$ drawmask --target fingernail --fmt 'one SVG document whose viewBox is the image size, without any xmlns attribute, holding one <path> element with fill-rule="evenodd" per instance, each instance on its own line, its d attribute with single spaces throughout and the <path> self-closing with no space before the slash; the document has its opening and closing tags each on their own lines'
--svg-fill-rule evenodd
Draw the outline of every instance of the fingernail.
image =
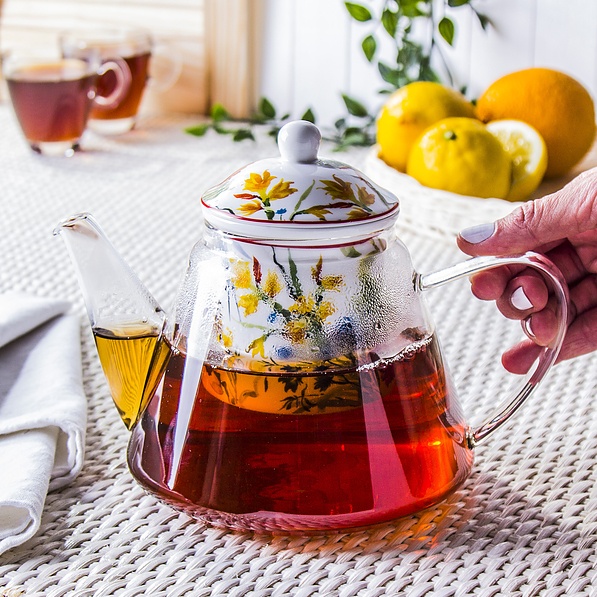
<svg viewBox="0 0 597 597">
<path fill-rule="evenodd" d="M 512 294 L 510 300 L 513 307 L 521 311 L 525 311 L 533 307 L 533 305 L 525 293 L 523 287 L 518 287 Z"/>
<path fill-rule="evenodd" d="M 460 237 L 470 244 L 478 244 L 490 238 L 495 233 L 495 223 L 488 223 L 466 228 L 459 233 Z"/>
<path fill-rule="evenodd" d="M 529 339 L 533 340 L 537 339 L 532 329 L 531 322 L 532 317 L 530 316 L 520 322 L 521 323 L 524 331 L 529 338 Z"/>
</svg>

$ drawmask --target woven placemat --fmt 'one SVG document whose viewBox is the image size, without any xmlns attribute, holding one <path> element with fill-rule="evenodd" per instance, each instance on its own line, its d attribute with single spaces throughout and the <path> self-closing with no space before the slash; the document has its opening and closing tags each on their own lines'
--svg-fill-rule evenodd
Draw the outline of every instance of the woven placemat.
<svg viewBox="0 0 597 597">
<path fill-rule="evenodd" d="M 191 121 L 181 118 L 147 118 L 132 134 L 116 139 L 85 138 L 85 152 L 69 160 L 45 160 L 28 152 L 7 109 L 0 106 L 0 157 L 3 165 L 0 180 L 0 288 L 70 299 L 81 316 L 84 384 L 90 405 L 83 473 L 67 488 L 48 494 L 40 530 L 29 542 L 0 556 L 0 595 L 47 596 L 231 596 L 235 597 L 322 596 L 525 596 L 593 595 L 597 589 L 595 562 L 597 551 L 597 410 L 594 405 L 597 386 L 597 358 L 589 356 L 556 366 L 514 419 L 477 448 L 473 474 L 448 500 L 421 513 L 366 530 L 325 536 L 266 536 L 232 533 L 209 527 L 163 505 L 142 491 L 127 471 L 125 453 L 128 435 L 112 405 L 94 348 L 74 274 L 61 241 L 52 237 L 53 225 L 73 212 L 89 210 L 164 307 L 170 304 L 201 225 L 198 202 L 201 192 L 247 162 L 276 153 L 275 144 L 265 135 L 256 142 L 235 143 L 214 134 L 198 140 L 181 132 Z M 492 304 L 474 300 L 464 280 L 428 293 L 427 299 L 465 411 L 472 422 L 484 418 L 512 381 L 499 364 L 499 353 L 522 336 L 518 325 L 503 319 Z M 424 273 L 463 259 L 451 235 L 405 221 L 398 226 L 418 271 Z M 332 156 L 363 168 L 366 151 Z"/>
</svg>

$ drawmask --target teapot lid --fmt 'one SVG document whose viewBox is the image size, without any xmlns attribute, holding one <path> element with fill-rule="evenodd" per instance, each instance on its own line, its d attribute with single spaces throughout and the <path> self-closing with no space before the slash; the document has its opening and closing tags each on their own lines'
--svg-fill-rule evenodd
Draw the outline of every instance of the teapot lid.
<svg viewBox="0 0 597 597">
<path fill-rule="evenodd" d="M 202 198 L 203 213 L 206 221 L 217 229 L 253 238 L 295 240 L 329 238 L 345 232 L 351 235 L 375 232 L 386 228 L 393 223 L 399 212 L 399 201 L 392 193 L 376 185 L 362 173 L 346 164 L 317 157 L 322 134 L 316 126 L 306 121 L 293 121 L 281 128 L 278 137 L 280 157 L 260 160 L 238 170 L 221 183 L 208 190 Z"/>
</svg>

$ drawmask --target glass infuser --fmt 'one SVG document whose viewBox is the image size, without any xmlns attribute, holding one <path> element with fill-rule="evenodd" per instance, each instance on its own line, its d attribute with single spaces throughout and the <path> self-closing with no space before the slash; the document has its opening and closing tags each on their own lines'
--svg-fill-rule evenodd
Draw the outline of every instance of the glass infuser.
<svg viewBox="0 0 597 597">
<path fill-rule="evenodd" d="M 202 199 L 204 223 L 172 312 L 167 316 L 112 247 L 90 214 L 75 215 L 56 228 L 65 240 L 78 273 L 100 359 L 116 405 L 131 434 L 128 450 L 128 467 L 141 485 L 161 500 L 196 517 L 226 528 L 265 531 L 323 531 L 370 525 L 409 514 L 441 501 L 461 484 L 471 471 L 474 446 L 510 417 L 543 378 L 556 359 L 566 327 L 567 288 L 558 269 L 542 255 L 474 258 L 437 272 L 422 275 L 414 271 L 409 253 L 397 235 L 398 199 L 346 164 L 318 158 L 320 131 L 309 122 L 297 121 L 282 127 L 279 136 L 280 157 L 251 163 L 205 193 Z M 560 329 L 552 344 L 544 348 L 535 366 L 516 391 L 479 428 L 469 428 L 459 405 L 422 293 L 454 279 L 509 264 L 531 267 L 547 279 L 555 296 Z"/>
</svg>

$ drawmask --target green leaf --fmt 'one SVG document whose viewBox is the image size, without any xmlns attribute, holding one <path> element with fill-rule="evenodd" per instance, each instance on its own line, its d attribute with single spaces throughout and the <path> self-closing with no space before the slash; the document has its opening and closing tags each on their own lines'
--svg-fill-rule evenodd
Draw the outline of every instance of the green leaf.
<svg viewBox="0 0 597 597">
<path fill-rule="evenodd" d="M 276 116 L 276 112 L 275 108 L 271 102 L 266 98 L 262 97 L 259 103 L 258 109 L 263 115 L 269 119 L 274 119 Z"/>
<path fill-rule="evenodd" d="M 349 114 L 359 117 L 365 117 L 369 115 L 367 110 L 365 106 L 356 100 L 352 98 L 345 94 L 341 94 Z"/>
<path fill-rule="evenodd" d="M 301 117 L 301 120 L 304 120 L 310 122 L 314 124 L 317 121 L 313 112 L 309 107 Z"/>
<path fill-rule="evenodd" d="M 427 17 L 431 15 L 432 9 L 431 2 L 428 0 L 401 0 L 400 5 L 400 10 L 403 16 L 410 18 Z M 427 7 L 427 10 L 423 10 L 423 7 Z"/>
<path fill-rule="evenodd" d="M 455 31 L 455 27 L 453 21 L 447 17 L 443 17 L 440 21 L 438 25 L 438 29 L 442 37 L 449 45 L 453 45 Z"/>
<path fill-rule="evenodd" d="M 381 21 L 384 28 L 391 37 L 394 38 L 397 30 L 398 22 L 399 18 L 398 13 L 392 11 L 388 9 L 385 9 L 382 14 Z"/>
<path fill-rule="evenodd" d="M 372 145 L 367 134 L 365 131 L 351 129 L 347 130 L 342 139 L 342 141 L 345 145 L 358 146 L 367 146 Z"/>
<path fill-rule="evenodd" d="M 214 121 L 219 122 L 225 120 L 230 120 L 230 115 L 226 109 L 223 105 L 219 103 L 215 103 L 211 109 L 211 117 Z"/>
<path fill-rule="evenodd" d="M 233 141 L 239 142 L 240 141 L 244 140 L 249 139 L 254 141 L 255 139 L 253 134 L 251 130 L 249 129 L 239 129 L 233 132 Z"/>
<path fill-rule="evenodd" d="M 441 82 L 437 74 L 430 66 L 427 61 L 423 63 L 421 63 L 420 67 L 418 80 L 423 81 Z"/>
<path fill-rule="evenodd" d="M 347 257 L 354 258 L 360 257 L 361 253 L 353 246 L 348 246 L 350 247 L 341 247 L 340 249 L 343 254 Z"/>
<path fill-rule="evenodd" d="M 484 31 L 488 29 L 488 27 L 492 25 L 491 20 L 486 16 L 474 10 L 474 12 L 478 19 L 482 28 Z"/>
<path fill-rule="evenodd" d="M 345 2 L 345 5 L 350 15 L 356 20 L 360 22 L 364 22 L 368 21 L 372 19 L 372 15 L 368 8 L 359 4 L 354 3 L 350 2 Z"/>
<path fill-rule="evenodd" d="M 215 131 L 219 134 L 224 135 L 232 134 L 236 131 L 228 129 L 219 125 L 218 121 L 214 121 L 213 126 L 212 124 L 214 131 Z"/>
<path fill-rule="evenodd" d="M 204 124 L 202 124 L 185 128 L 185 132 L 196 137 L 200 137 L 204 136 L 211 126 L 208 122 Z"/>
<path fill-rule="evenodd" d="M 380 61 L 378 64 L 378 68 L 381 76 L 383 80 L 395 87 L 399 87 L 401 82 L 401 74 L 399 70 L 393 69 L 384 63 Z"/>
<path fill-rule="evenodd" d="M 290 250 L 288 250 L 288 259 L 290 278 L 291 279 L 294 291 L 296 294 L 292 297 L 298 297 L 303 296 L 303 293 L 300 281 L 296 264 L 292 258 Z"/>
<path fill-rule="evenodd" d="M 362 49 L 367 60 L 371 62 L 375 54 L 377 47 L 377 43 L 375 38 L 373 35 L 369 35 L 365 37 L 362 43 Z"/>
<path fill-rule="evenodd" d="M 448 0 L 448 6 L 453 7 L 457 7 L 465 5 L 470 3 L 470 0 Z"/>
<path fill-rule="evenodd" d="M 339 130 L 344 129 L 344 128 L 346 125 L 346 120 L 345 118 L 341 118 L 337 120 L 336 120 L 334 124 L 334 127 Z"/>
</svg>

